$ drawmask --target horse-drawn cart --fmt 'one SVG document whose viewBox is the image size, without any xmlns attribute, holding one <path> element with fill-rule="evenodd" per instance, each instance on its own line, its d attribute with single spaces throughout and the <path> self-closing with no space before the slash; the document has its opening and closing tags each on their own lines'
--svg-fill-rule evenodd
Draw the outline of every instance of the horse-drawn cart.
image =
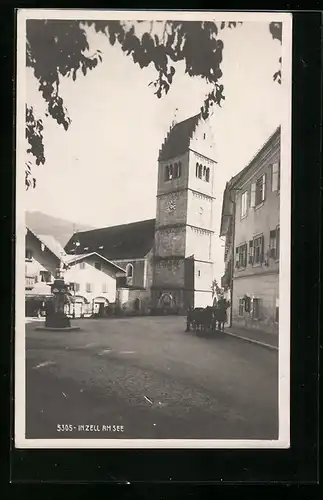
<svg viewBox="0 0 323 500">
<path fill-rule="evenodd" d="M 194 308 L 189 308 L 187 315 L 187 326 L 186 331 L 190 331 L 192 329 L 197 335 L 200 333 L 214 333 L 217 331 L 224 331 L 224 326 L 227 321 L 227 309 L 229 306 L 228 300 L 214 307 L 208 306 L 205 308 L 200 307 Z"/>
</svg>

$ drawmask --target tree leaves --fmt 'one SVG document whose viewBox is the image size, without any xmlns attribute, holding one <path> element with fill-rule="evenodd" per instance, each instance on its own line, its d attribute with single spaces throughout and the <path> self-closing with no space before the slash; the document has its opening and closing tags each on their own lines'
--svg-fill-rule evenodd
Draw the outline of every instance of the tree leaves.
<svg viewBox="0 0 323 500">
<path fill-rule="evenodd" d="M 95 31 L 108 37 L 109 42 L 112 46 L 116 45 L 142 69 L 152 64 L 158 74 L 156 80 L 150 83 L 154 88 L 155 96 L 159 98 L 168 93 L 176 75 L 176 63 L 184 61 L 186 73 L 191 77 L 199 77 L 213 85 L 213 89 L 206 97 L 201 110 L 203 117 L 207 117 L 213 104 L 220 105 L 225 98 L 223 92 L 223 85 L 219 85 L 218 81 L 222 76 L 221 66 L 223 53 L 223 42 L 218 36 L 220 30 L 236 28 L 242 22 L 221 22 L 219 26 L 215 22 L 181 21 L 152 21 L 148 29 L 139 37 L 135 31 L 136 21 L 123 22 L 115 20 L 86 21 L 72 20 L 55 20 L 29 19 L 26 24 L 26 56 L 27 66 L 32 68 L 35 76 L 39 83 L 39 90 L 47 105 L 46 113 L 67 130 L 71 122 L 60 91 L 60 83 L 62 76 L 76 81 L 79 74 L 87 75 L 89 70 L 93 69 L 103 60 L 102 53 L 98 50 L 91 54 L 87 36 L 86 27 L 92 27 Z M 28 150 L 35 158 L 37 166 L 45 163 L 43 140 L 43 121 L 35 119 L 32 108 L 26 107 L 26 136 L 30 146 Z M 283 24 L 272 22 L 269 28 L 273 38 L 281 41 Z M 29 188 L 34 185 L 30 164 L 25 170 Z M 163 24 L 163 36 L 153 34 L 154 23 Z M 273 78 L 281 84 L 281 74 L 280 69 Z"/>
<path fill-rule="evenodd" d="M 269 30 L 273 38 L 279 40 L 282 45 L 282 23 L 280 22 L 271 22 L 269 25 Z M 273 80 L 276 81 L 280 84 L 281 84 L 281 69 L 280 69 L 279 70 L 275 72 L 273 76 Z M 281 56 L 279 59 L 280 68 L 281 68 L 282 60 Z"/>
<path fill-rule="evenodd" d="M 41 119 L 36 119 L 34 115 L 34 111 L 32 107 L 26 107 L 26 113 L 25 118 L 26 124 L 25 133 L 27 141 L 29 145 L 27 149 L 27 154 L 30 154 L 34 156 L 36 165 L 45 164 L 45 159 L 43 141 L 43 123 Z M 31 187 L 35 187 L 36 181 L 32 173 L 32 165 L 31 161 L 26 161 L 25 166 L 25 185 L 27 190 Z"/>
<path fill-rule="evenodd" d="M 282 42 L 282 22 L 271 22 L 269 25 L 269 29 L 273 39 L 276 39 Z"/>
</svg>

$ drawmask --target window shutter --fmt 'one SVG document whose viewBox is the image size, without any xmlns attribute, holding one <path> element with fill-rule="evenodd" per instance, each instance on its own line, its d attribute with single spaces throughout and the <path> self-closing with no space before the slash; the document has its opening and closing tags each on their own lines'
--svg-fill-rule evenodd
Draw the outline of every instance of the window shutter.
<svg viewBox="0 0 323 500">
<path fill-rule="evenodd" d="M 253 240 L 250 240 L 249 243 L 249 264 L 253 264 L 253 258 L 254 254 L 253 247 Z"/>
<path fill-rule="evenodd" d="M 272 190 L 273 192 L 278 190 L 279 178 L 278 179 L 279 173 L 279 165 L 277 162 L 272 165 Z"/>
<path fill-rule="evenodd" d="M 256 183 L 252 183 L 251 188 L 250 205 L 252 207 L 256 206 L 255 205 L 256 188 Z"/>
<path fill-rule="evenodd" d="M 265 201 L 266 195 L 266 174 L 263 174 L 262 179 L 262 202 Z"/>
<path fill-rule="evenodd" d="M 261 239 L 261 246 L 260 257 L 260 261 L 263 262 L 264 260 L 264 237 L 262 234 Z"/>
<path fill-rule="evenodd" d="M 239 247 L 236 247 L 236 260 L 235 267 L 238 268 L 239 268 Z"/>
</svg>

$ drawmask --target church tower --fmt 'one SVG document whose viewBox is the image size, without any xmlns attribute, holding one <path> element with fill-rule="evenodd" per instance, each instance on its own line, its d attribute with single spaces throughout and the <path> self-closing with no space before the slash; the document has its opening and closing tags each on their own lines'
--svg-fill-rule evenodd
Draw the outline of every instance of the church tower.
<svg viewBox="0 0 323 500">
<path fill-rule="evenodd" d="M 212 282 L 213 276 L 212 245 L 213 233 L 212 212 L 214 196 L 215 154 L 215 146 L 210 124 L 198 114 L 172 126 L 159 152 L 158 165 L 157 204 L 154 249 L 154 265 L 152 295 L 153 303 L 157 304 L 164 297 L 171 297 L 177 307 L 183 309 L 189 306 L 202 307 L 212 304 Z"/>
</svg>

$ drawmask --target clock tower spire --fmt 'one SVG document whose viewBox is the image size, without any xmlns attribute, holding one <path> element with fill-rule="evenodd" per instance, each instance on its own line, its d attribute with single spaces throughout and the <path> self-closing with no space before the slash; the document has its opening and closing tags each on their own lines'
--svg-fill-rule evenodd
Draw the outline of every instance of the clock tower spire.
<svg viewBox="0 0 323 500">
<path fill-rule="evenodd" d="M 215 158 L 215 146 L 210 125 L 198 114 L 174 125 L 170 130 L 159 152 L 156 219 L 152 295 L 153 302 L 156 306 L 165 297 L 181 310 L 190 306 L 197 307 L 204 307 L 212 304 L 212 285 L 213 273 L 212 250 L 213 226 L 212 220 L 213 196 L 213 182 L 216 163 Z"/>
</svg>

